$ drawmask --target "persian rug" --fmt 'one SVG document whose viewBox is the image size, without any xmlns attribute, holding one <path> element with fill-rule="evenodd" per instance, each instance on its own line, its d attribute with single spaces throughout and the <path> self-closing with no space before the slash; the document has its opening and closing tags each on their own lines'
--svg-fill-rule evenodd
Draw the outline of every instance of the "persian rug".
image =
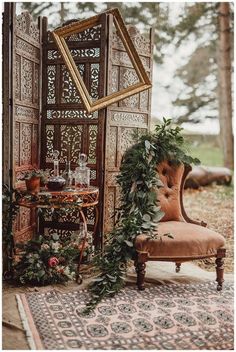
<svg viewBox="0 0 236 352">
<path fill-rule="evenodd" d="M 67 349 L 95 349 L 108 350 L 125 349 L 134 350 L 138 349 L 177 350 L 200 350 L 221 349 L 226 350 L 233 349 L 233 283 L 225 283 L 223 291 L 217 292 L 215 283 L 203 283 L 191 285 L 175 284 L 152 286 L 144 291 L 138 291 L 134 286 L 127 286 L 114 297 L 105 299 L 87 316 L 82 315 L 82 311 L 89 299 L 89 291 L 81 290 L 63 293 L 55 291 L 17 295 L 19 309 L 28 340 L 31 349 L 44 349 L 48 350 Z"/>
</svg>

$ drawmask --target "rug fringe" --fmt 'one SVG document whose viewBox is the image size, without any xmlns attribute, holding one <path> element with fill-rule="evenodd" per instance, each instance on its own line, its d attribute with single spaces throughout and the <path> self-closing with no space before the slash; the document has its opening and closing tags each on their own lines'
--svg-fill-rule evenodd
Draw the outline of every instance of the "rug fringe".
<svg viewBox="0 0 236 352">
<path fill-rule="evenodd" d="M 34 339 L 30 329 L 28 321 L 24 308 L 22 301 L 20 297 L 20 295 L 16 294 L 16 301 L 17 299 L 18 308 L 22 323 L 24 330 L 26 334 L 26 338 L 29 346 L 31 350 L 36 350 L 36 347 Z"/>
</svg>

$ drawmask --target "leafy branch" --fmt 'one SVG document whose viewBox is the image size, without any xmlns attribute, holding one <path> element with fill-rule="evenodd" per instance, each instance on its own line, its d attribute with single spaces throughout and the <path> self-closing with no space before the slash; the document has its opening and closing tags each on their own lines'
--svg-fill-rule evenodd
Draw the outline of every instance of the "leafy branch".
<svg viewBox="0 0 236 352">
<path fill-rule="evenodd" d="M 168 160 L 176 164 L 181 163 L 189 164 L 194 163 L 199 163 L 199 159 L 195 159 L 188 155 L 180 127 L 171 128 L 171 119 L 167 119 L 163 118 L 163 124 L 157 125 L 153 134 L 150 133 L 140 137 L 136 144 L 127 150 L 123 157 L 117 181 L 121 189 L 121 206 L 118 210 L 116 226 L 110 234 L 103 256 L 95 258 L 95 264 L 100 270 L 100 275 L 94 280 L 90 286 L 92 297 L 85 310 L 85 313 L 94 308 L 103 297 L 113 295 L 123 287 L 128 261 L 135 258 L 135 239 L 139 234 L 144 233 L 153 238 L 158 237 L 157 226 L 164 214 L 161 210 L 157 195 L 158 191 L 163 185 L 158 176 L 156 169 L 157 164 L 165 160 Z"/>
</svg>

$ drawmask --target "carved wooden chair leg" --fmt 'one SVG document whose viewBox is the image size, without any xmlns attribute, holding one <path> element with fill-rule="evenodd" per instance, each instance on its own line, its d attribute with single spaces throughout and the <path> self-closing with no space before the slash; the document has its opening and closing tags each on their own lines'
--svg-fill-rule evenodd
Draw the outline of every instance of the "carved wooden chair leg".
<svg viewBox="0 0 236 352">
<path fill-rule="evenodd" d="M 176 273 L 180 272 L 181 267 L 181 263 L 175 263 L 176 265 L 176 270 L 175 268 L 176 272 Z"/>
<path fill-rule="evenodd" d="M 218 248 L 215 262 L 216 264 L 216 280 L 218 284 L 217 285 L 217 290 L 220 291 L 222 290 L 222 285 L 224 281 L 223 274 L 224 276 L 224 262 L 223 258 L 225 257 L 226 253 L 226 249 L 219 249 Z"/>
<path fill-rule="evenodd" d="M 135 265 L 136 270 L 137 274 L 137 285 L 139 290 L 145 290 L 144 282 L 145 276 L 146 270 L 145 272 L 147 257 L 147 253 L 138 253 L 134 263 Z"/>
</svg>

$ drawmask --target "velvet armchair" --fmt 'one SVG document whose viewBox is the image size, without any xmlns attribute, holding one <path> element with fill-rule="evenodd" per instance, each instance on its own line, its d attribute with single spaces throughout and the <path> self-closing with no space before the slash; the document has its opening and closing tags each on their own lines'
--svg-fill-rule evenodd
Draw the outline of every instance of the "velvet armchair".
<svg viewBox="0 0 236 352">
<path fill-rule="evenodd" d="M 191 220 L 187 215 L 184 209 L 183 202 L 183 190 L 186 177 L 191 170 L 191 166 L 182 164 L 177 165 L 170 161 L 165 161 L 157 165 L 157 172 L 164 186 L 158 190 L 157 196 L 160 202 L 161 208 L 165 214 L 157 226 L 158 237 L 153 239 L 144 234 L 137 235 L 135 243 L 136 253 L 135 265 L 137 274 L 137 285 L 140 290 L 144 290 L 145 269 L 147 261 L 173 261 L 176 265 L 176 272 L 180 272 L 181 263 L 188 261 L 212 257 L 216 257 L 216 272 L 217 290 L 221 290 L 223 282 L 223 259 L 226 255 L 225 240 L 223 236 L 216 232 L 207 228 L 205 223 Z M 163 235 L 169 232 L 173 238 Z"/>
</svg>

